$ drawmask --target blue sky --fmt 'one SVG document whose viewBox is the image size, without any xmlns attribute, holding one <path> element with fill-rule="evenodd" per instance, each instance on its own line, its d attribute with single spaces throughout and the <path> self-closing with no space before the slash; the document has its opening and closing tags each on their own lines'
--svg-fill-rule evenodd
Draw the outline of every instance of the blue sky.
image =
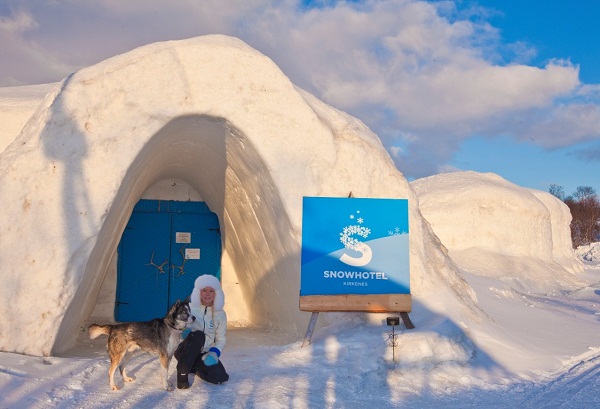
<svg viewBox="0 0 600 409">
<path fill-rule="evenodd" d="M 519 185 L 547 191 L 550 184 L 562 185 L 568 195 L 581 185 L 593 187 L 600 194 L 600 38 L 596 25 L 600 18 L 600 1 L 582 0 L 571 2 L 532 0 L 471 0 L 449 1 L 387 0 L 348 1 L 322 0 L 228 0 L 181 1 L 133 0 L 122 2 L 110 0 L 68 1 L 0 0 L 0 87 L 61 81 L 69 73 L 145 44 L 209 34 L 225 34 L 238 37 L 275 61 L 292 81 L 324 101 L 362 120 L 379 136 L 399 168 L 410 180 L 446 171 L 463 170 L 493 172 Z"/>
<path fill-rule="evenodd" d="M 586 84 L 600 84 L 600 30 L 598 26 L 600 19 L 600 1 L 584 0 L 574 2 L 535 0 L 524 1 L 510 0 L 463 1 L 463 6 L 477 4 L 489 9 L 489 22 L 500 30 L 504 44 L 523 42 L 536 50 L 529 63 L 543 67 L 551 59 L 566 59 L 579 66 L 579 80 Z M 573 193 L 577 186 L 592 186 L 600 195 L 600 147 L 597 136 L 588 143 L 578 144 L 554 150 L 545 150 L 532 143 L 516 143 L 507 136 L 489 140 L 477 136 L 465 141 L 451 163 L 457 167 L 497 173 L 518 184 L 543 190 L 552 183 L 564 186 L 566 195 Z"/>
<path fill-rule="evenodd" d="M 490 23 L 501 29 L 504 41 L 513 43 L 518 41 L 527 42 L 536 48 L 536 55 L 533 62 L 539 65 L 550 59 L 557 58 L 567 58 L 580 66 L 580 80 L 587 83 L 600 83 L 600 40 L 598 40 L 600 15 L 600 4 L 594 0 L 560 1 L 534 0 L 523 1 L 509 0 L 478 0 L 478 4 L 494 10 L 490 19 Z M 464 2 L 471 5 L 476 2 Z"/>
</svg>

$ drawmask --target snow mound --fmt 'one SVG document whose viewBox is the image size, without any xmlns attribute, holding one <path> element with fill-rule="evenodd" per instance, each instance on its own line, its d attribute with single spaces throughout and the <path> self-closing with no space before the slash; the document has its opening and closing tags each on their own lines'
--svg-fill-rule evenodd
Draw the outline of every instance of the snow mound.
<svg viewBox="0 0 600 409">
<path fill-rule="evenodd" d="M 569 226 L 571 216 L 568 207 L 558 199 L 547 193 L 518 186 L 492 173 L 483 174 L 469 171 L 440 174 L 411 182 L 419 198 L 421 212 L 443 244 L 449 251 L 450 256 L 459 266 L 472 273 L 490 276 L 519 278 L 540 288 L 548 286 L 575 285 L 578 281 L 574 274 L 583 271 L 572 250 Z"/>
<path fill-rule="evenodd" d="M 43 84 L 41 85 L 36 85 L 0 88 L 0 152 L 2 152 L 15 138 L 21 131 L 26 123 L 42 102 L 45 96 L 50 92 L 59 87 L 59 84 Z"/>
<path fill-rule="evenodd" d="M 586 246 L 581 246 L 576 249 L 576 255 L 582 260 L 589 262 L 600 263 L 600 242 L 595 242 L 597 243 L 592 243 Z"/>
</svg>

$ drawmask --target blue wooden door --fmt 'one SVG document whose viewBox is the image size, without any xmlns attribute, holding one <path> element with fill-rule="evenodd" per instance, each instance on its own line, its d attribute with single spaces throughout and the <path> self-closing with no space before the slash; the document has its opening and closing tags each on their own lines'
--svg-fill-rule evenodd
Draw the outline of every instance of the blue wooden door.
<svg viewBox="0 0 600 409">
<path fill-rule="evenodd" d="M 164 307 L 168 302 L 168 294 L 165 290 L 168 286 L 169 276 L 170 258 L 170 215 L 165 213 L 147 213 L 134 211 L 124 232 L 119 247 L 119 261 L 117 275 L 117 287 L 115 309 L 115 320 L 120 321 L 130 321 L 147 320 L 164 315 Z"/>
<path fill-rule="evenodd" d="M 119 261 L 117 269 L 117 286 L 115 308 L 115 321 L 142 321 L 164 316 L 170 306 L 178 299 L 182 300 L 190 295 L 195 279 L 202 274 L 211 274 L 220 278 L 221 244 L 218 217 L 202 202 L 186 202 L 142 200 L 136 205 L 119 245 Z"/>
</svg>

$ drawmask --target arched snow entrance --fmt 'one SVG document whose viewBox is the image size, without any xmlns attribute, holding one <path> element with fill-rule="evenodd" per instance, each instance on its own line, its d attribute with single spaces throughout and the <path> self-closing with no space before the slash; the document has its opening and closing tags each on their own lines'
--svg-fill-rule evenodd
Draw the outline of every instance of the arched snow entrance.
<svg viewBox="0 0 600 409">
<path fill-rule="evenodd" d="M 198 115 L 191 115 L 173 119 L 149 139 L 127 171 L 117 195 L 103 225 L 86 267 L 85 280 L 90 279 L 89 285 L 82 283 L 62 323 L 52 352 L 62 352 L 61 345 L 71 345 L 77 333 L 85 324 L 96 303 L 101 283 L 117 250 L 118 238 L 125 227 L 135 205 L 149 187 L 159 180 L 173 178 L 184 181 L 198 192 L 204 198 L 209 208 L 217 214 L 222 226 L 222 238 L 226 251 L 231 254 L 244 255 L 233 258 L 231 268 L 235 271 L 222 271 L 224 276 L 233 275 L 239 284 L 242 292 L 252 304 L 250 320 L 258 325 L 268 325 L 264 318 L 278 314 L 269 308 L 273 303 L 273 272 L 287 261 L 274 259 L 279 254 L 286 254 L 293 245 L 287 235 L 280 235 L 278 231 L 289 231 L 281 202 L 264 164 L 246 137 L 224 119 Z M 273 217 L 278 217 L 279 228 L 284 230 L 266 231 Z M 265 235 L 272 237 L 279 235 L 280 239 L 267 243 Z M 257 272 L 271 276 L 268 280 L 261 280 Z M 228 300 L 229 304 L 244 303 L 244 300 Z M 289 296 L 297 296 L 297 292 L 291 290 Z"/>
</svg>

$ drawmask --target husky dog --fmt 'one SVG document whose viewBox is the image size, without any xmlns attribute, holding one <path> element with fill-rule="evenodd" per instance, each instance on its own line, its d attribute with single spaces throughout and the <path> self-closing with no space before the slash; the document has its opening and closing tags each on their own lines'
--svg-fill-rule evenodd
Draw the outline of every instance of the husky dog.
<svg viewBox="0 0 600 409">
<path fill-rule="evenodd" d="M 93 339 L 103 334 L 108 335 L 107 348 L 111 363 L 109 370 L 109 383 L 112 390 L 120 389 L 114 384 L 114 375 L 117 365 L 125 382 L 133 382 L 133 378 L 127 376 L 125 368 L 134 351 L 141 349 L 146 352 L 159 355 L 161 367 L 161 373 L 163 388 L 168 391 L 172 391 L 173 387 L 168 382 L 168 368 L 174 352 L 181 340 L 181 332 L 187 325 L 195 320 L 187 300 L 183 302 L 177 300 L 163 319 L 155 319 L 143 322 L 130 322 L 102 325 L 92 324 L 88 327 L 89 337 Z"/>
</svg>

